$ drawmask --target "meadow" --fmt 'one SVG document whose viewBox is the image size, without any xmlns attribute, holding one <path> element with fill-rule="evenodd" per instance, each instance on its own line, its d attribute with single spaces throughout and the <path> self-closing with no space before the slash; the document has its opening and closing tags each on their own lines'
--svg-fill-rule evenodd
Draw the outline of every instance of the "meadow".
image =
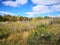
<svg viewBox="0 0 60 45">
<path fill-rule="evenodd" d="M 32 21 L 10 21 L 0 22 L 0 45 L 60 45 L 60 19 L 55 19 L 51 21 L 49 20 L 51 19 L 40 19 L 42 20 Z M 55 21 L 54 22 L 54 20 L 55 20 Z"/>
</svg>

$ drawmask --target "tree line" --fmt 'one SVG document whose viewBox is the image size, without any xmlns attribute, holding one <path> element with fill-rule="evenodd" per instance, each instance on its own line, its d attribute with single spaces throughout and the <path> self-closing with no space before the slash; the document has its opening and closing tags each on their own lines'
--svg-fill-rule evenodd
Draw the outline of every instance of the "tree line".
<svg viewBox="0 0 60 45">
<path fill-rule="evenodd" d="M 37 17 L 31 18 L 20 16 L 14 16 L 7 14 L 8 15 L 3 15 L 5 16 L 0 15 L 0 22 L 3 21 L 28 21 L 37 20 L 44 19 L 41 17 Z M 50 17 L 45 16 L 44 18 L 48 18 Z"/>
</svg>

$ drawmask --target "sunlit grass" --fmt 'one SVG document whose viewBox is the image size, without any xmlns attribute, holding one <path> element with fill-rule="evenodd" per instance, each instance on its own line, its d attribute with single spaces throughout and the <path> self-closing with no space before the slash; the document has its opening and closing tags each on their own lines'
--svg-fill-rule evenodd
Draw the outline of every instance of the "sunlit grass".
<svg viewBox="0 0 60 45">
<path fill-rule="evenodd" d="M 45 20 L 39 20 L 39 21 L 16 21 L 16 22 L 0 22 L 0 45 L 30 45 L 29 41 L 32 40 L 32 42 L 37 43 L 39 42 L 40 43 L 41 40 L 43 43 L 44 41 L 47 42 L 46 40 L 43 39 L 44 40 L 38 38 L 41 38 L 41 35 L 45 35 L 45 37 L 50 36 L 50 38 L 49 38 L 51 40 L 51 42 L 55 43 L 56 42 L 57 43 L 57 41 L 60 39 L 59 34 L 60 34 L 60 23 L 58 23 L 56 22 L 51 25 L 49 24 L 49 20 L 48 19 L 45 19 Z M 35 39 L 37 39 L 38 41 L 35 40 L 33 39 L 34 38 L 34 34 L 36 34 L 35 32 L 37 32 L 38 36 L 35 36 Z M 44 44 L 44 45 L 51 45 L 51 44 Z M 33 45 L 38 45 L 38 44 L 33 44 Z M 48 33 L 51 33 L 48 35 Z M 50 38 L 52 38 L 52 40 Z M 54 40 L 56 41 L 54 42 Z M 41 45 L 41 44 L 39 44 L 39 45 Z M 56 45 L 56 44 L 53 44 Z M 30 39 L 28 40 L 28 39 Z M 47 38 L 48 39 L 48 38 Z M 59 42 L 60 43 L 60 42 Z M 43 44 L 42 44 L 43 45 Z"/>
</svg>

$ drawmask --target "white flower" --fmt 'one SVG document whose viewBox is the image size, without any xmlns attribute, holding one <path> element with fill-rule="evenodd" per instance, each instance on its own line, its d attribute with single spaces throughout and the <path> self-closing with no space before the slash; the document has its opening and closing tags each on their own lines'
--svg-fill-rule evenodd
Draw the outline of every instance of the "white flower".
<svg viewBox="0 0 60 45">
<path fill-rule="evenodd" d="M 46 34 L 41 34 L 41 36 L 44 36 Z"/>
</svg>

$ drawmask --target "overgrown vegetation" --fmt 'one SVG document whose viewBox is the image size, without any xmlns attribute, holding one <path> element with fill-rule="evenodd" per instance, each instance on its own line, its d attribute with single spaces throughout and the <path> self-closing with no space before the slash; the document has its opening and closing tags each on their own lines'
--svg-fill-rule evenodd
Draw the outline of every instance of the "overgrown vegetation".
<svg viewBox="0 0 60 45">
<path fill-rule="evenodd" d="M 55 36 L 53 32 L 49 32 L 45 29 L 48 27 L 44 25 L 41 25 L 37 26 L 35 31 L 32 31 L 31 29 L 30 33 L 31 33 L 28 39 L 28 43 L 31 45 L 40 45 L 44 44 L 55 45 L 53 44 L 54 42 L 54 38 Z"/>
<path fill-rule="evenodd" d="M 39 17 L 31 18 L 20 16 L 12 16 L 8 14 L 3 16 L 1 14 L 0 17 L 0 22 L 3 21 L 33 21 L 31 20 L 35 21 L 43 19 L 42 17 Z M 50 18 L 46 16 L 44 18 L 47 19 L 45 18 Z"/>
<path fill-rule="evenodd" d="M 47 17 L 47 16 L 43 18 L 41 17 L 29 18 L 20 16 L 16 16 L 6 15 L 4 16 L 0 16 L 0 45 L 60 45 L 60 18 L 53 18 Z"/>
</svg>

